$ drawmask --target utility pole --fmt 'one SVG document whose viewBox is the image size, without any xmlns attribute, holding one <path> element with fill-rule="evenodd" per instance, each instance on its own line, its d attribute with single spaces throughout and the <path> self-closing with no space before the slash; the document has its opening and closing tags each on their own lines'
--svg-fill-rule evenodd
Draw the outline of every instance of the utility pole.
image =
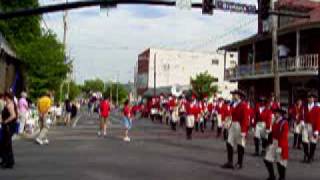
<svg viewBox="0 0 320 180">
<path fill-rule="evenodd" d="M 154 98 L 156 95 L 156 52 L 154 55 Z"/>
<path fill-rule="evenodd" d="M 112 105 L 112 79 L 110 82 L 110 102 Z"/>
<path fill-rule="evenodd" d="M 67 40 L 68 24 L 68 10 L 65 10 L 63 17 L 64 33 L 63 39 L 63 43 L 65 48 L 65 63 L 68 63 L 68 56 L 67 52 L 68 52 L 67 44 Z M 69 100 L 70 87 L 71 75 L 73 72 L 69 73 L 68 72 L 67 79 L 67 97 Z M 73 71 L 73 66 L 71 63 L 71 71 Z M 67 5 L 68 4 L 68 0 L 66 0 Z"/>
<path fill-rule="evenodd" d="M 272 19 L 272 60 L 273 64 L 274 82 L 274 92 L 276 101 L 280 102 L 280 80 L 278 68 L 279 63 L 278 48 L 278 36 L 277 32 L 278 28 L 278 17 L 275 13 L 271 15 Z M 270 7 L 273 12 L 275 9 L 275 4 L 276 0 L 271 0 L 270 3 Z"/>
<path fill-rule="evenodd" d="M 119 72 L 117 72 L 117 78 L 116 91 L 116 105 L 119 106 Z"/>
</svg>

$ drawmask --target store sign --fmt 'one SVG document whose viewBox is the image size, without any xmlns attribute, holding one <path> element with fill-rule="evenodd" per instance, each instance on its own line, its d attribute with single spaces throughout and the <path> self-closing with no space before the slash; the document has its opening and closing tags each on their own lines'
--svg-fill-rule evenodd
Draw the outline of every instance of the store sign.
<svg viewBox="0 0 320 180">
<path fill-rule="evenodd" d="M 255 5 L 244 4 L 233 2 L 218 0 L 217 0 L 215 5 L 217 9 L 227 10 L 228 11 L 239 12 L 252 14 L 256 14 L 257 9 Z"/>
</svg>

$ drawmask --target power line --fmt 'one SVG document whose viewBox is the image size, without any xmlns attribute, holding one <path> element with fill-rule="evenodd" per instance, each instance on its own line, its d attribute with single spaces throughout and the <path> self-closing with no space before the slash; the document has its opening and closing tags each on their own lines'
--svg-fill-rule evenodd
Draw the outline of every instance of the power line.
<svg viewBox="0 0 320 180">
<path fill-rule="evenodd" d="M 199 45 L 191 47 L 191 49 L 198 49 L 208 45 L 209 43 L 214 42 L 220 39 L 230 35 L 234 33 L 235 32 L 236 32 L 244 27 L 245 27 L 250 24 L 257 22 L 257 19 L 253 19 L 255 20 L 250 20 L 242 24 L 241 24 L 238 26 L 224 33 L 213 37 L 207 40 Z"/>
</svg>

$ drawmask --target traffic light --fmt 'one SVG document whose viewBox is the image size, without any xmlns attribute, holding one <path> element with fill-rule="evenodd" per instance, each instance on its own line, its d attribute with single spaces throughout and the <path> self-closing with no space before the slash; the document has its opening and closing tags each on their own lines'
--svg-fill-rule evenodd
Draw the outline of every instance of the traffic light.
<svg viewBox="0 0 320 180">
<path fill-rule="evenodd" d="M 260 0 L 259 7 L 259 12 L 262 20 L 268 19 L 268 18 L 270 14 L 269 15 L 270 6 L 270 2 L 271 4 L 270 0 Z"/>
<path fill-rule="evenodd" d="M 207 14 L 211 15 L 213 14 L 213 10 L 214 6 L 213 4 L 214 0 L 202 0 L 202 14 Z"/>
<path fill-rule="evenodd" d="M 116 8 L 117 6 L 117 4 L 111 3 L 110 4 L 110 0 L 103 0 L 103 2 L 100 6 L 101 9 L 103 9 Z"/>
</svg>

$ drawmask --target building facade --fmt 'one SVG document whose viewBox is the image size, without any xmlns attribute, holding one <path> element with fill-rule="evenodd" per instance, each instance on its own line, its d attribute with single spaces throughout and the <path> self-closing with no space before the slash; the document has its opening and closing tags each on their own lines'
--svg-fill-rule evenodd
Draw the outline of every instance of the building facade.
<svg viewBox="0 0 320 180">
<path fill-rule="evenodd" d="M 224 78 L 224 69 L 234 66 L 237 61 L 237 57 L 236 53 L 232 53 L 224 55 L 225 54 L 203 53 L 193 52 L 150 48 L 139 54 L 135 76 L 135 85 L 137 89 L 138 95 L 143 95 L 147 92 L 151 93 L 155 86 L 158 92 L 164 92 L 169 90 L 175 87 L 185 90 L 190 89 L 190 79 L 193 78 L 200 73 L 207 72 L 218 79 L 217 85 L 222 97 L 229 97 L 229 91 L 237 88 L 237 84 L 225 81 Z"/>
<path fill-rule="evenodd" d="M 298 97 L 304 97 L 308 91 L 318 91 L 318 67 L 320 48 L 320 2 L 309 0 L 280 0 L 275 5 L 276 9 L 286 11 L 304 13 L 310 15 L 310 18 L 306 19 L 281 16 L 278 16 L 278 34 L 279 68 L 281 99 L 281 103 L 285 105 L 290 104 L 295 101 Z M 251 101 L 260 96 L 269 96 L 274 88 L 274 75 L 272 59 L 272 39 L 270 31 L 271 24 L 270 17 L 263 19 L 259 14 L 258 30 L 258 34 L 243 40 L 219 48 L 228 52 L 238 52 L 238 67 L 227 68 L 225 72 L 225 78 L 232 82 L 238 82 L 240 88 L 247 92 Z"/>
<path fill-rule="evenodd" d="M 21 63 L 17 58 L 15 53 L 9 46 L 7 42 L 2 35 L 1 33 L 0 35 L 0 93 L 3 93 L 10 90 L 14 92 L 15 94 L 19 94 L 25 87 L 24 78 L 22 74 L 22 67 Z"/>
</svg>

